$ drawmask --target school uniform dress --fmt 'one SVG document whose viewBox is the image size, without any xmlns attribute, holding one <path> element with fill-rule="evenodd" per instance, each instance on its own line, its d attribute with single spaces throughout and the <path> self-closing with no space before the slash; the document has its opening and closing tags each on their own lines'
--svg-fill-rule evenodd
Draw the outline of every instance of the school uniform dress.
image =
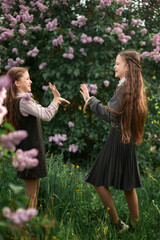
<svg viewBox="0 0 160 240">
<path fill-rule="evenodd" d="M 18 171 L 17 173 L 19 178 L 24 179 L 35 179 L 45 177 L 47 176 L 46 162 L 45 153 L 45 149 L 43 139 L 41 124 L 41 120 L 48 121 L 50 121 L 52 118 L 56 113 L 58 109 L 58 106 L 52 101 L 50 105 L 47 108 L 43 107 L 26 94 L 22 93 L 18 93 L 17 95 L 17 99 L 15 100 L 16 118 L 18 125 L 17 123 L 18 126 L 16 130 L 26 130 L 28 133 L 28 137 L 26 138 L 22 141 L 20 143 L 17 147 L 17 149 L 21 149 L 24 151 L 31 150 L 29 149 L 35 148 L 38 150 L 38 154 L 36 157 L 39 161 L 39 165 L 35 167 L 30 169 L 26 169 L 23 171 Z"/>
<path fill-rule="evenodd" d="M 122 143 L 122 138 L 121 125 L 120 123 L 121 119 L 121 115 L 110 113 L 104 105 L 94 96 L 89 98 L 88 104 L 95 115 L 101 119 L 107 122 L 111 122 L 111 128 L 110 133 L 104 145 L 100 151 L 91 168 L 89 172 L 85 177 L 85 181 L 96 186 L 114 187 L 116 189 L 127 190 L 131 190 L 134 188 L 143 186 L 140 177 L 139 169 L 137 161 L 136 150 L 136 146 L 133 140 L 133 135 L 131 138 L 130 143 L 126 144 Z M 113 96 L 110 100 L 108 104 L 109 107 L 117 111 L 123 98 L 123 86 L 125 79 L 123 79 L 119 84 Z"/>
</svg>

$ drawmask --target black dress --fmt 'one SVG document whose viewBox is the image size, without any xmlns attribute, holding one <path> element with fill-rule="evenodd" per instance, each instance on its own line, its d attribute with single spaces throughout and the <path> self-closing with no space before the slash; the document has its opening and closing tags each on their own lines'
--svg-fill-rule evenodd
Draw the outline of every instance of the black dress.
<svg viewBox="0 0 160 240">
<path fill-rule="evenodd" d="M 111 128 L 110 133 L 103 147 L 99 153 L 90 170 L 86 177 L 85 176 L 85 181 L 96 186 L 103 186 L 108 187 L 112 186 L 116 189 L 127 190 L 131 190 L 137 187 L 141 187 L 142 185 L 140 177 L 139 170 L 136 153 L 136 146 L 133 141 L 133 135 L 129 144 L 122 143 L 122 136 L 120 122 L 121 116 L 108 112 L 107 108 L 97 99 L 95 97 L 91 97 L 88 103 L 92 111 L 101 119 L 111 123 Z M 121 88 L 117 88 L 113 96 L 107 105 L 115 110 L 118 110 L 121 101 L 123 96 L 123 85 Z"/>
<path fill-rule="evenodd" d="M 42 133 L 41 124 L 41 120 L 31 115 L 26 116 L 25 118 L 21 113 L 19 109 L 19 105 L 20 99 L 16 99 L 15 102 L 16 114 L 18 126 L 16 130 L 26 130 L 28 133 L 28 137 L 23 140 L 17 147 L 17 149 L 21 149 L 24 151 L 31 150 L 29 149 L 35 148 L 39 151 L 37 156 L 35 157 L 39 160 L 39 164 L 35 167 L 30 169 L 26 169 L 23 171 L 18 171 L 18 177 L 24 179 L 35 179 L 45 177 L 47 176 L 46 164 L 45 151 Z"/>
</svg>

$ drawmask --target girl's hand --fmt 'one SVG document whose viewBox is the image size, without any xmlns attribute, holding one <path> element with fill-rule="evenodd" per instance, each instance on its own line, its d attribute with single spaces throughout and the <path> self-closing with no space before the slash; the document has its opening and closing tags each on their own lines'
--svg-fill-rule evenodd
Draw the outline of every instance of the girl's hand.
<svg viewBox="0 0 160 240">
<path fill-rule="evenodd" d="M 80 89 L 80 93 L 81 93 L 83 97 L 85 102 L 90 98 L 90 97 L 88 89 L 85 84 L 81 84 L 80 87 L 81 91 Z"/>
<path fill-rule="evenodd" d="M 80 89 L 80 92 L 82 95 L 84 99 L 85 103 L 83 110 L 85 112 L 87 105 L 88 101 L 90 97 L 88 89 L 85 84 L 81 84 L 80 87 L 81 91 Z"/>
<path fill-rule="evenodd" d="M 55 85 L 52 85 L 49 81 L 49 86 L 52 91 L 52 92 L 54 96 L 54 102 L 57 104 L 61 104 L 61 102 L 66 102 L 64 103 L 70 104 L 70 102 L 63 98 L 62 99 L 58 90 L 57 90 Z"/>
</svg>

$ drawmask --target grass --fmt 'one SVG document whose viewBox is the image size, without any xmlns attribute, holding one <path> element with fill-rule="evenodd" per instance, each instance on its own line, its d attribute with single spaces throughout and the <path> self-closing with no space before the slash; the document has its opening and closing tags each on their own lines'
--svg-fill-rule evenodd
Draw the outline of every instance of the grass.
<svg viewBox="0 0 160 240">
<path fill-rule="evenodd" d="M 49 240 L 55 239 L 64 240 L 95 240 L 99 239 L 106 240 L 115 240 L 119 239 L 126 240 L 160 240 L 160 182 L 159 171 L 158 169 L 151 173 L 147 168 L 146 173 L 142 178 L 143 186 L 144 187 L 137 189 L 137 192 L 139 201 L 140 219 L 137 230 L 133 233 L 128 231 L 118 235 L 115 229 L 111 225 L 106 210 L 100 200 L 92 185 L 85 183 L 83 179 L 88 170 L 81 169 L 78 165 L 74 165 L 69 162 L 64 164 L 62 155 L 59 155 L 47 158 L 48 168 L 48 177 L 41 179 L 40 190 L 38 200 L 38 206 L 39 214 L 36 218 L 35 222 L 40 224 L 45 223 L 45 230 L 40 233 L 37 232 L 37 237 L 20 238 L 20 239 Z M 129 214 L 123 191 L 119 191 L 111 188 L 111 190 L 116 207 L 120 218 L 129 224 Z M 0 185 L 4 187 L 0 189 L 1 196 L 4 196 L 9 193 L 7 186 L 10 178 L 8 176 L 6 181 L 5 176 L 2 176 Z M 12 183 L 23 185 L 23 182 L 12 176 Z M 47 227 L 47 223 L 48 219 L 53 220 L 54 222 L 53 227 Z M 34 232 L 29 222 L 27 225 L 28 231 Z M 8 172 L 13 171 L 13 166 L 7 168 Z"/>
</svg>

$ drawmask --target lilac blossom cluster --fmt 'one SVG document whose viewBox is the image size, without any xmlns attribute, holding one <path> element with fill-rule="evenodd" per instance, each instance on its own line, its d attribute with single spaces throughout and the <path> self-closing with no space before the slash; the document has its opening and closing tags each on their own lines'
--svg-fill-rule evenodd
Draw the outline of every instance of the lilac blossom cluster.
<svg viewBox="0 0 160 240">
<path fill-rule="evenodd" d="M 85 25 L 86 25 L 86 23 L 88 19 L 84 16 L 79 16 L 77 21 L 73 21 L 70 23 L 74 26 L 78 26 L 81 27 Z"/>
<path fill-rule="evenodd" d="M 89 92 L 93 94 L 96 94 L 97 92 L 98 87 L 97 86 L 96 84 L 92 84 L 88 85 L 87 83 L 85 84 L 88 89 Z"/>
<path fill-rule="evenodd" d="M 57 46 L 62 44 L 63 42 L 63 36 L 61 34 L 58 38 L 53 40 L 52 42 L 53 46 Z"/>
<path fill-rule="evenodd" d="M 40 11 L 41 12 L 46 12 L 48 9 L 49 8 L 42 3 L 38 1 L 36 1 L 36 4 Z"/>
<path fill-rule="evenodd" d="M 49 142 L 53 142 L 54 141 L 57 145 L 62 146 L 63 146 L 63 142 L 67 140 L 67 135 L 65 134 L 60 135 L 62 134 L 55 134 L 57 135 L 51 136 L 49 138 Z"/>
<path fill-rule="evenodd" d="M 35 158 L 38 154 L 38 150 L 33 148 L 33 149 L 26 151 L 22 151 L 24 150 L 18 149 L 16 152 L 16 156 L 13 156 L 12 159 L 12 165 L 16 168 L 17 168 L 18 171 L 24 171 L 22 170 L 27 169 L 35 167 L 39 164 L 39 162 L 37 158 Z"/>
<path fill-rule="evenodd" d="M 78 148 L 78 146 L 74 144 L 70 144 L 72 145 L 69 145 L 69 152 L 73 152 L 73 153 L 77 152 Z"/>
<path fill-rule="evenodd" d="M 3 87 L 0 91 L 0 124 L 1 126 L 4 117 L 7 113 L 7 110 L 5 106 L 3 106 L 4 100 L 6 97 L 6 89 Z"/>
<path fill-rule="evenodd" d="M 128 42 L 131 38 L 130 36 L 124 34 L 123 31 L 127 26 L 128 28 L 128 24 L 126 23 L 118 24 L 120 23 L 114 23 L 114 27 L 112 31 L 113 32 L 117 34 L 120 41 L 124 44 Z"/>
<path fill-rule="evenodd" d="M 115 1 L 119 2 L 124 5 L 129 6 L 131 5 L 132 1 L 133 0 L 117 0 Z"/>
<path fill-rule="evenodd" d="M 100 0 L 100 8 L 105 8 L 106 6 L 110 6 L 113 1 L 114 0 Z"/>
<path fill-rule="evenodd" d="M 11 58 L 8 59 L 8 65 L 5 66 L 5 70 L 8 70 L 13 67 L 18 66 L 20 65 L 18 64 L 24 64 L 24 60 L 19 58 L 18 56 L 15 61 Z"/>
<path fill-rule="evenodd" d="M 12 152 L 13 150 L 14 152 L 16 148 L 15 146 L 17 145 L 24 139 L 28 136 L 27 132 L 23 130 L 18 130 L 18 131 L 7 133 L 9 134 L 2 134 L 0 137 L 0 141 L 3 151 L 4 149 L 8 149 Z"/>
<path fill-rule="evenodd" d="M 9 38 L 15 37 L 14 36 L 14 31 L 12 28 L 11 30 L 0 26 L 0 30 L 2 31 L 0 34 L 0 41 L 5 41 Z"/>
<path fill-rule="evenodd" d="M 64 53 L 63 56 L 64 58 L 73 59 L 74 57 L 74 50 L 71 46 L 68 51 L 68 53 Z"/>
<path fill-rule="evenodd" d="M 68 123 L 68 127 L 70 128 L 74 127 L 74 123 L 70 121 Z"/>
<path fill-rule="evenodd" d="M 27 101 L 29 101 L 33 98 L 31 98 L 33 94 L 31 93 L 25 93 L 22 98 L 26 100 Z"/>
<path fill-rule="evenodd" d="M 55 18 L 52 22 L 48 22 L 46 26 L 46 27 L 48 31 L 52 31 L 56 30 L 57 26 L 57 18 Z"/>
<path fill-rule="evenodd" d="M 42 88 L 44 91 L 47 91 L 49 87 L 50 86 L 43 85 Z"/>
<path fill-rule="evenodd" d="M 31 29 L 35 32 L 37 32 L 41 30 L 42 28 L 40 24 L 36 25 L 38 26 L 30 26 L 29 29 Z"/>
<path fill-rule="evenodd" d="M 47 64 L 48 63 L 44 62 L 39 65 L 39 69 L 42 70 Z"/>
<path fill-rule="evenodd" d="M 7 113 L 7 110 L 5 106 L 3 106 L 4 102 L 4 100 L 6 97 L 6 87 L 8 87 L 10 85 L 11 81 L 11 79 L 7 76 L 1 76 L 0 79 L 0 124 L 1 126 L 4 117 Z"/>
<path fill-rule="evenodd" d="M 38 214 L 38 213 L 37 209 L 33 208 L 29 208 L 25 210 L 25 209 L 20 208 L 15 211 L 17 212 L 12 212 L 10 208 L 8 207 L 4 207 L 2 210 L 2 212 L 3 216 L 9 219 L 16 225 L 17 225 L 17 226 L 22 228 L 24 223 L 28 222 L 29 221 Z"/>
<path fill-rule="evenodd" d="M 97 36 L 93 38 L 93 41 L 101 44 L 105 41 L 100 37 L 97 37 Z"/>
<path fill-rule="evenodd" d="M 143 24 L 143 21 L 140 19 L 132 19 L 131 24 L 133 26 L 139 25 Z"/>
<path fill-rule="evenodd" d="M 116 15 L 117 15 L 121 16 L 123 11 L 124 11 L 124 8 L 122 6 L 120 9 L 119 7 L 116 11 Z"/>
<path fill-rule="evenodd" d="M 36 57 L 39 52 L 38 48 L 36 46 L 34 49 L 29 51 L 27 54 L 29 56 Z"/>
<path fill-rule="evenodd" d="M 87 56 L 87 54 L 84 49 L 85 48 L 80 48 L 79 53 L 80 51 L 83 56 Z"/>
<path fill-rule="evenodd" d="M 83 33 L 81 36 L 81 42 L 85 44 L 87 43 L 91 43 L 92 41 L 92 37 L 88 36 L 87 35 Z"/>
<path fill-rule="evenodd" d="M 103 82 L 105 87 L 108 87 L 110 83 L 108 80 L 106 80 Z"/>
</svg>

